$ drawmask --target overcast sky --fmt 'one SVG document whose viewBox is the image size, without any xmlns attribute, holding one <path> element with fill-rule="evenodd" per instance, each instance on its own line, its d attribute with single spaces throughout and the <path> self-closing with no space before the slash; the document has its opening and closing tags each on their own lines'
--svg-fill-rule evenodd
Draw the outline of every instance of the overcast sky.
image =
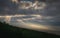
<svg viewBox="0 0 60 38">
<path fill-rule="evenodd" d="M 0 0 L 0 15 L 4 15 L 9 14 L 7 15 L 13 14 L 11 15 L 16 14 L 39 14 L 45 17 L 53 17 L 49 19 L 45 18 L 43 19 L 52 20 L 54 21 L 54 25 L 56 25 L 57 24 L 60 25 L 59 22 L 60 24 L 60 1 L 58 0 L 47 0 L 45 1 L 43 0 L 39 2 L 43 2 L 47 5 L 41 10 L 42 9 L 38 10 L 24 10 L 18 9 L 19 5 L 19 4 L 18 2 L 17 4 L 15 0 L 15 3 L 11 0 Z M 35 1 L 33 0 L 27 0 L 30 1 Z M 48 20 L 47 23 L 50 23 Z M 19 0 L 17 1 L 19 2 Z M 25 1 L 26 0 L 24 0 L 24 1 Z M 56 24 L 55 24 L 55 23 L 56 23 Z"/>
<path fill-rule="evenodd" d="M 43 9 L 35 10 L 27 9 L 29 10 L 22 9 L 24 10 L 20 9 L 19 8 L 19 4 L 20 6 L 19 1 L 19 0 L 14 2 L 11 0 L 0 0 L 0 15 L 8 15 L 21 14 L 38 14 L 44 17 L 42 20 L 43 21 L 48 25 L 57 26 L 55 27 L 51 27 L 54 28 L 57 30 L 57 28 L 60 32 L 59 28 L 60 30 L 59 26 L 60 28 L 60 1 L 58 0 L 45 0 L 47 1 L 43 0 L 39 0 L 39 1 L 44 3 L 46 5 Z M 34 0 L 27 0 L 30 1 L 34 2 Z M 43 24 L 43 23 L 44 22 L 40 23 Z M 26 0 L 24 0 L 24 1 L 25 1 Z"/>
</svg>

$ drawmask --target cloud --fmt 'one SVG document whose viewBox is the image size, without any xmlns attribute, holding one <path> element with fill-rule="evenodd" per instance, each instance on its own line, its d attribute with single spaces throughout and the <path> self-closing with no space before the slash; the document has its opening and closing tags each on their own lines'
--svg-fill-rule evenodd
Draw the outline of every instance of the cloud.
<svg viewBox="0 0 60 38">
<path fill-rule="evenodd" d="M 12 0 L 0 0 L 0 15 L 9 14 L 10 14 L 11 11 L 13 15 L 13 12 L 15 12 L 18 5 L 12 2 L 10 1 Z"/>
<path fill-rule="evenodd" d="M 23 10 L 22 9 L 19 9 L 19 6 L 20 5 L 19 2 L 20 0 L 15 0 L 15 1 L 14 0 L 13 1 L 12 0 L 0 0 L 0 15 L 3 15 L 3 14 L 6 15 L 6 14 L 9 14 L 9 15 L 12 14 L 13 15 L 13 14 L 37 14 L 37 13 L 40 13 L 35 10 L 31 10 L 30 8 L 29 10 L 25 10 L 23 9 Z M 26 1 L 34 1 L 34 0 L 26 0 Z M 40 3 L 42 0 L 40 0 Z M 18 2 L 17 4 L 16 2 Z M 21 0 L 21 1 L 23 1 Z M 25 0 L 24 0 L 25 1 Z"/>
<path fill-rule="evenodd" d="M 33 23 L 42 24 L 42 25 L 48 25 L 48 26 L 51 26 L 51 28 L 52 28 L 57 31 L 59 30 L 60 31 L 59 29 L 60 29 L 59 27 L 60 27 L 60 1 L 59 0 L 56 0 L 56 1 L 55 0 L 46 0 L 46 1 L 42 1 L 43 2 L 46 4 L 46 7 L 44 7 L 44 9 L 41 10 L 31 10 L 30 8 L 29 10 L 25 10 L 25 9 L 19 9 L 19 3 L 12 2 L 11 0 L 0 0 L 0 15 L 6 15 L 7 14 L 9 15 L 11 14 L 13 15 L 13 14 L 26 14 L 29 15 L 29 14 L 38 14 L 42 16 L 42 19 L 40 19 L 40 17 L 37 17 L 37 18 L 30 18 L 28 20 L 30 20 L 29 22 L 31 21 L 33 21 Z M 31 20 L 31 19 L 34 19 L 34 20 Z M 23 19 L 26 20 L 26 19 Z M 31 0 L 32 1 L 32 0 Z M 41 0 L 40 1 L 41 1 Z"/>
</svg>

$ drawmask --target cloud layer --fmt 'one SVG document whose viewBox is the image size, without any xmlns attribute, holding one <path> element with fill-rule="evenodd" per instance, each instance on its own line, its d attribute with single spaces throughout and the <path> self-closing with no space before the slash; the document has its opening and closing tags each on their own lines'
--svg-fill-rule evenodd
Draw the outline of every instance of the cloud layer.
<svg viewBox="0 0 60 38">
<path fill-rule="evenodd" d="M 29 15 L 33 14 L 38 14 L 42 16 L 42 20 L 40 17 L 35 18 L 33 17 L 32 19 L 35 19 L 33 20 L 30 19 L 32 18 L 28 18 L 34 23 L 38 23 L 36 24 L 40 23 L 39 24 L 51 26 L 50 28 L 55 28 L 53 29 L 60 32 L 60 29 L 59 31 L 60 28 L 59 29 L 60 26 L 60 1 L 58 0 L 49 0 L 43 1 L 45 0 L 42 1 L 40 0 L 40 2 L 44 2 L 46 5 L 47 6 L 42 9 L 38 10 L 27 9 L 29 10 L 23 9 L 19 9 L 20 5 L 19 0 L 18 1 L 18 3 L 15 2 L 17 1 L 14 2 L 10 0 L 0 0 L 0 15 L 8 15 L 21 14 Z M 26 20 L 28 19 L 23 19 Z M 26 17 L 28 17 L 27 15 Z M 31 0 L 31 1 L 32 1 L 33 0 Z M 36 16 L 37 16 L 38 15 L 36 15 Z M 17 17 L 16 16 L 16 18 L 17 18 Z M 29 20 L 29 22 L 30 22 L 30 21 Z"/>
</svg>

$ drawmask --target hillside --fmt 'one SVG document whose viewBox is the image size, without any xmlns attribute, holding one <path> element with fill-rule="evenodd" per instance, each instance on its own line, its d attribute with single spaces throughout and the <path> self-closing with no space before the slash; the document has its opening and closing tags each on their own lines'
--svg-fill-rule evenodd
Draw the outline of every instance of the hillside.
<svg viewBox="0 0 60 38">
<path fill-rule="evenodd" d="M 0 38 L 4 38 L 2 37 L 7 38 L 60 38 L 60 36 L 59 35 L 49 34 L 44 32 L 40 32 L 32 30 L 26 29 L 15 27 L 12 26 L 4 22 L 5 23 L 0 22 Z"/>
</svg>

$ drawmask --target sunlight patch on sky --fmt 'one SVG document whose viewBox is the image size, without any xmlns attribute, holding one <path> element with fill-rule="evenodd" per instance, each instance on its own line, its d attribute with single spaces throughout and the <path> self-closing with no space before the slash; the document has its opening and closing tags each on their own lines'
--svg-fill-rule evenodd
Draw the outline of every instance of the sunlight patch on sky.
<svg viewBox="0 0 60 38">
<path fill-rule="evenodd" d="M 12 2 L 18 3 L 18 0 L 12 0 Z"/>
<path fill-rule="evenodd" d="M 34 3 L 29 1 L 21 1 L 20 4 L 19 8 L 22 9 L 36 9 L 34 10 L 40 9 L 44 9 L 46 6 L 47 5 L 43 2 L 35 1 Z"/>
<path fill-rule="evenodd" d="M 38 29 L 41 30 L 42 29 L 42 30 L 55 30 L 51 28 L 50 26 L 43 26 L 44 25 L 34 24 L 34 23 L 30 23 L 28 22 L 28 23 L 24 22 L 24 20 L 17 20 L 18 23 L 20 23 L 20 26 L 17 26 L 17 27 L 22 27 L 22 28 L 30 28 L 30 29 L 36 29 L 37 31 Z M 18 24 L 19 25 L 19 24 Z M 21 25 L 22 24 L 22 25 Z"/>
<path fill-rule="evenodd" d="M 38 18 L 36 19 L 40 18 L 41 20 L 42 16 L 40 15 L 6 15 L 4 16 L 0 16 L 0 18 L 5 18 L 6 23 L 7 22 L 10 22 L 11 20 L 11 18 L 18 17 L 22 17 L 26 16 L 24 17 L 29 16 L 30 17 L 31 16 L 35 16 L 31 18 L 24 18 L 21 20 L 32 20 Z"/>
</svg>

